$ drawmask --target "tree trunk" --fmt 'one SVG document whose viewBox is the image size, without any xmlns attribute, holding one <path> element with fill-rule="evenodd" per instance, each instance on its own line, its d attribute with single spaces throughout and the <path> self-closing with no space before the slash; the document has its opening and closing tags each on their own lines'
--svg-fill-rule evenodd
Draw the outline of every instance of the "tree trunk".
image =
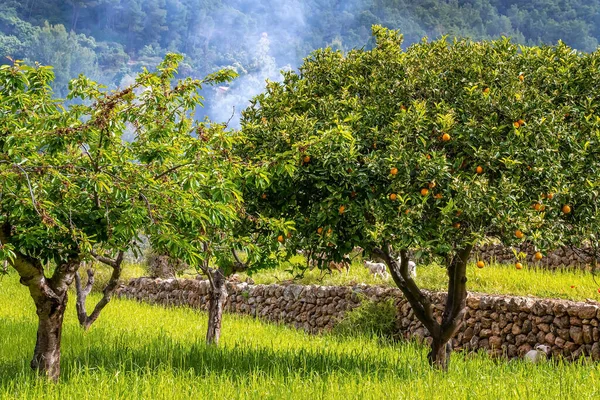
<svg viewBox="0 0 600 400">
<path fill-rule="evenodd" d="M 429 296 L 421 291 L 414 281 L 408 270 L 408 257 L 406 249 L 400 251 L 400 263 L 391 256 L 391 248 L 387 246 L 381 249 L 375 249 L 374 253 L 383 259 L 390 270 L 390 273 L 396 284 L 401 290 L 409 303 L 415 315 L 429 332 L 433 339 L 428 359 L 431 365 L 442 370 L 447 370 L 452 349 L 450 341 L 460 327 L 463 318 L 467 294 L 466 285 L 466 267 L 472 248 L 470 244 L 459 250 L 449 263 L 447 270 L 449 279 L 448 284 L 448 292 L 441 322 L 433 315 L 433 308 Z"/>
<path fill-rule="evenodd" d="M 67 294 L 65 293 L 62 299 L 48 298 L 42 298 L 34 299 L 36 304 L 36 310 L 38 317 L 38 325 L 37 338 L 33 358 L 30 365 L 33 370 L 53 381 L 57 381 L 60 375 L 61 341 L 63 319 L 67 303 Z"/>
<path fill-rule="evenodd" d="M 435 368 L 443 371 L 447 371 L 449 366 L 452 349 L 451 341 L 449 340 L 443 343 L 443 339 L 439 337 L 435 338 L 434 336 L 431 346 L 431 350 L 428 354 L 428 360 L 430 365 Z"/>
<path fill-rule="evenodd" d="M 208 311 L 209 315 L 208 320 L 208 327 L 206 339 L 207 344 L 212 345 L 218 345 L 220 337 L 221 331 L 222 317 L 224 306 L 228 296 L 225 277 L 222 269 L 218 269 L 207 272 L 211 275 L 211 284 L 209 296 L 209 302 Z"/>
</svg>

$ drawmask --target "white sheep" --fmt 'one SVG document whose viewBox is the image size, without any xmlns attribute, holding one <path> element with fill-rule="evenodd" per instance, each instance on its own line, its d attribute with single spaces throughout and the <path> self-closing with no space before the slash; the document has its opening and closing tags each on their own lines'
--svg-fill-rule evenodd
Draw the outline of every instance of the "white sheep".
<svg viewBox="0 0 600 400">
<path fill-rule="evenodd" d="M 409 261 L 408 264 L 408 270 L 409 274 L 413 279 L 417 277 L 416 268 L 416 263 L 412 261 Z M 401 264 L 401 257 L 398 257 L 397 262 L 398 266 L 402 265 Z"/>
<path fill-rule="evenodd" d="M 364 264 L 369 270 L 371 274 L 375 277 L 379 274 L 383 280 L 388 278 L 388 274 L 386 269 L 386 265 L 384 263 L 380 263 L 368 261 L 364 260 Z"/>
<path fill-rule="evenodd" d="M 525 361 L 530 362 L 536 364 L 542 361 L 547 359 L 550 351 L 550 347 L 546 345 L 537 344 L 535 348 L 526 353 L 524 356 Z"/>
</svg>

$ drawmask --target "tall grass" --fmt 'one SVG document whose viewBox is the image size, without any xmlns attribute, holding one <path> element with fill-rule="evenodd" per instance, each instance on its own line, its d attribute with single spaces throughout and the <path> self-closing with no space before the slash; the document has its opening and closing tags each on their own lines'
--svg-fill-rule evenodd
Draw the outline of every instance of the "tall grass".
<svg viewBox="0 0 600 400">
<path fill-rule="evenodd" d="M 224 315 L 222 348 L 207 347 L 203 342 L 206 326 L 206 315 L 187 308 L 168 309 L 122 300 L 113 301 L 90 332 L 85 333 L 77 326 L 73 308 L 69 308 L 65 323 L 63 347 L 63 374 L 59 384 L 49 384 L 34 377 L 28 365 L 34 343 L 36 325 L 34 310 L 25 288 L 19 286 L 17 276 L 11 275 L 0 280 L 0 398 L 37 399 L 285 399 L 576 399 L 600 398 L 598 383 L 600 366 L 588 363 L 528 365 L 524 363 L 493 360 L 483 355 L 455 355 L 447 374 L 432 371 L 426 364 L 426 349 L 413 344 L 383 344 L 375 338 L 329 335 L 313 336 L 285 327 L 262 323 L 247 317 Z"/>
</svg>

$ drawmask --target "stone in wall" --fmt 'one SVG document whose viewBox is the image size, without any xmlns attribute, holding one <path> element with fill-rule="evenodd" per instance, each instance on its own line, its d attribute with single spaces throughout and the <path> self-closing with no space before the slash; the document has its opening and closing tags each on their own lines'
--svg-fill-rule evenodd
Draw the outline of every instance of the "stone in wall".
<svg viewBox="0 0 600 400">
<path fill-rule="evenodd" d="M 588 355 L 595 361 L 600 360 L 600 304 L 511 296 L 495 296 L 473 293 L 468 296 L 463 324 L 453 340 L 454 347 L 468 351 L 484 350 L 493 355 L 502 355 L 512 358 L 522 356 L 538 344 L 550 345 L 552 355 L 573 359 Z M 382 301 L 393 298 L 397 309 L 397 325 L 402 337 L 408 339 L 429 340 L 428 332 L 415 317 L 408 303 L 398 288 L 362 285 L 351 286 L 283 285 L 255 285 L 227 282 L 229 296 L 224 309 L 228 312 L 250 315 L 264 320 L 287 324 L 314 333 L 330 330 L 349 311 L 360 305 L 362 297 L 374 301 Z M 118 290 L 118 296 L 168 306 L 189 306 L 199 309 L 207 309 L 209 282 L 200 280 L 137 278 Z M 431 298 L 436 315 L 441 318 L 446 293 L 426 292 Z"/>
</svg>

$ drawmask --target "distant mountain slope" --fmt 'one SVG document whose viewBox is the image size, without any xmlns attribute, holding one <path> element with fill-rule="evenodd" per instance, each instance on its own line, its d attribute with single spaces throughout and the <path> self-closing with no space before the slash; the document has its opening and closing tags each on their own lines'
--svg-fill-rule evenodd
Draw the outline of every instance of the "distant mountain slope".
<svg viewBox="0 0 600 400">
<path fill-rule="evenodd" d="M 4 0 L 0 5 L 0 55 L 39 61 L 56 67 L 57 80 L 54 88 L 61 94 L 65 94 L 68 80 L 79 73 L 84 73 L 113 86 L 125 82 L 144 65 L 154 65 L 168 50 L 186 54 L 186 64 L 182 70 L 183 74 L 201 76 L 223 66 L 234 66 L 242 75 L 255 76 L 251 86 L 261 86 L 264 78 L 276 76 L 278 70 L 288 65 L 294 68 L 312 49 L 328 46 L 345 50 L 370 45 L 370 25 L 378 24 L 399 29 L 404 33 L 407 45 L 419 40 L 424 36 L 437 37 L 444 34 L 481 39 L 510 35 L 515 41 L 528 44 L 555 43 L 560 40 L 581 51 L 595 51 L 600 39 L 600 0 L 271 0 Z"/>
</svg>

